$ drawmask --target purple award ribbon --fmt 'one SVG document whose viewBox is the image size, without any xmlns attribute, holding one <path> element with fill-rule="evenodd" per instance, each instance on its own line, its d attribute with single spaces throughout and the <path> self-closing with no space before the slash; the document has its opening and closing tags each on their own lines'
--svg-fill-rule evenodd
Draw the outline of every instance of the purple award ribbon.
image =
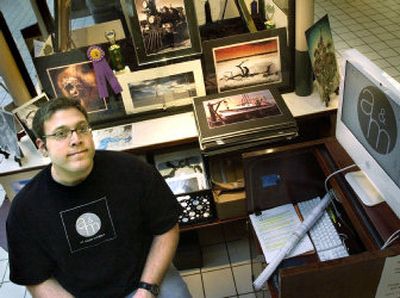
<svg viewBox="0 0 400 298">
<path fill-rule="evenodd" d="M 101 98 L 107 97 L 109 96 L 107 86 L 107 80 L 115 94 L 122 92 L 122 88 L 105 58 L 105 54 L 101 47 L 95 45 L 88 48 L 87 52 L 87 56 L 91 62 L 92 61 L 95 73 L 98 91 Z"/>
</svg>

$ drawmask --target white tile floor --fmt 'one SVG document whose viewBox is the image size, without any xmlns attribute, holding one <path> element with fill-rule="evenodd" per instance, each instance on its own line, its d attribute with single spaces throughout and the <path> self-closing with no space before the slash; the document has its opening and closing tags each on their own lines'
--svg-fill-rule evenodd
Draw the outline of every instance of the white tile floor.
<svg viewBox="0 0 400 298">
<path fill-rule="evenodd" d="M 328 13 L 335 45 L 338 56 L 347 48 L 356 48 L 398 81 L 400 81 L 400 26 L 398 22 L 400 15 L 400 0 L 315 0 L 315 21 Z M 268 297 L 270 293 L 252 294 L 249 250 L 245 233 L 238 233 L 239 228 L 230 225 L 203 229 L 198 231 L 204 257 L 204 267 L 183 271 L 182 273 L 194 298 L 247 297 Z M 19 30 L 35 23 L 34 14 L 27 0 L 0 0 L 0 8 L 4 15 L 31 76 L 33 81 L 37 81 L 33 64 Z M 0 298 L 14 298 L 31 297 L 24 287 L 16 286 L 8 280 L 8 266 L 7 253 L 0 247 Z M 84 18 L 75 20 L 72 24 L 73 28 L 83 27 L 92 24 L 93 19 Z M 0 86 L 0 106 L 7 104 L 12 100 Z"/>
</svg>

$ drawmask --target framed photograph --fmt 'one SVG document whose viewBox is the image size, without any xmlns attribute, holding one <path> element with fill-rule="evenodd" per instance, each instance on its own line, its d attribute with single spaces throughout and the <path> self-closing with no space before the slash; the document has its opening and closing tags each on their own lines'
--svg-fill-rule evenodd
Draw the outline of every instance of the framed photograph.
<svg viewBox="0 0 400 298">
<path fill-rule="evenodd" d="M 132 123 L 128 124 L 122 125 L 92 131 L 95 148 L 99 150 L 123 150 L 127 149 L 132 148 L 133 144 L 133 124 Z"/>
<path fill-rule="evenodd" d="M 17 120 L 25 131 L 27 135 L 31 140 L 37 148 L 35 141 L 36 137 L 33 132 L 32 127 L 32 122 L 35 115 L 38 109 L 45 103 L 49 100 L 46 93 L 41 94 L 15 109 L 12 112 Z"/>
<path fill-rule="evenodd" d="M 92 62 L 88 61 L 84 62 L 59 66 L 47 69 L 47 73 L 53 90 L 53 94 L 57 97 L 63 96 L 72 98 L 78 100 L 85 108 L 88 113 L 103 111 L 107 109 L 107 105 L 104 98 L 100 98 L 98 92 L 96 78 Z"/>
<path fill-rule="evenodd" d="M 208 93 L 218 93 L 230 91 L 237 89 L 260 85 L 267 85 L 271 88 L 286 89 L 289 85 L 289 75 L 286 39 L 286 30 L 283 28 L 275 29 L 243 34 L 217 39 L 207 41 L 203 43 L 204 55 L 204 60 L 207 88 Z"/>
<path fill-rule="evenodd" d="M 201 53 L 201 45 L 196 16 L 193 1 L 189 0 L 131 0 L 127 10 L 132 32 L 134 42 L 136 46 L 137 61 L 139 65 L 165 60 L 177 58 Z"/>
<path fill-rule="evenodd" d="M 92 125 L 96 123 L 111 121 L 125 115 L 123 104 L 119 97 L 111 92 L 109 98 L 100 98 L 98 94 L 97 85 L 92 63 L 88 61 L 86 54 L 87 47 L 74 49 L 67 52 L 57 53 L 47 56 L 37 57 L 33 59 L 38 76 L 44 91 L 50 99 L 60 96 L 66 96 L 74 98 L 80 101 L 85 107 L 89 114 L 89 120 Z M 122 39 L 119 43 L 123 49 L 125 54 L 128 47 Z M 106 45 L 102 45 L 102 49 L 106 49 Z"/>
<path fill-rule="evenodd" d="M 321 100 L 328 106 L 332 93 L 336 92 L 338 93 L 340 79 L 338 69 L 333 39 L 328 16 L 326 14 L 305 32 L 306 36 L 309 54 L 314 75 L 317 82 Z"/>
<path fill-rule="evenodd" d="M 15 158 L 20 159 L 22 158 L 22 153 L 19 147 L 18 142 L 17 134 L 15 126 L 14 117 L 12 113 L 5 111 L 0 109 L 0 132 L 1 130 L 0 139 L 0 150 L 6 153 L 14 156 Z"/>
<path fill-rule="evenodd" d="M 122 74 L 117 76 L 118 80 L 123 88 L 122 96 L 126 112 L 129 114 L 155 110 L 165 109 L 169 107 L 188 105 L 192 103 L 192 98 L 205 95 L 204 79 L 200 59 L 191 61 L 174 64 Z"/>
<path fill-rule="evenodd" d="M 295 121 L 277 89 L 268 89 L 268 86 L 258 86 L 245 89 L 228 92 L 225 94 L 216 94 L 209 96 L 194 98 L 194 111 L 197 125 L 199 132 L 199 138 L 200 146 L 203 151 L 219 147 L 228 147 L 232 145 L 238 145 L 242 143 L 248 143 L 285 137 L 290 138 L 297 135 L 297 126 Z"/>
<path fill-rule="evenodd" d="M 191 149 L 187 150 L 182 150 L 174 152 L 155 155 L 154 158 L 155 165 L 158 170 L 172 190 L 174 194 L 179 194 L 192 192 L 209 189 L 206 177 L 204 165 L 200 151 L 197 149 Z"/>
</svg>

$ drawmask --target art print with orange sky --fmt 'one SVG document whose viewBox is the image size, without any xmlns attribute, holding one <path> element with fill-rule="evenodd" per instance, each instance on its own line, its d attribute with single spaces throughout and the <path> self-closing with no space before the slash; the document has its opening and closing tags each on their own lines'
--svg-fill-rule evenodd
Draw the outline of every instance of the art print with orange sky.
<svg viewBox="0 0 400 298">
<path fill-rule="evenodd" d="M 280 58 L 279 37 L 274 37 L 250 42 L 240 43 L 214 48 L 213 51 L 214 64 L 218 88 L 218 92 L 222 92 L 239 88 L 247 87 L 264 84 L 269 84 L 282 82 L 281 63 Z"/>
</svg>

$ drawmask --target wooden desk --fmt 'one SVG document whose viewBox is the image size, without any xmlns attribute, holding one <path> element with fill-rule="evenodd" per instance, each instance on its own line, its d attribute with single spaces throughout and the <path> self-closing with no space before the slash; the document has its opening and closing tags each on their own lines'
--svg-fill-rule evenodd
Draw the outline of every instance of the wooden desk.
<svg viewBox="0 0 400 298">
<path fill-rule="evenodd" d="M 350 246 L 350 257 L 320 263 L 316 258 L 303 258 L 304 265 L 281 269 L 279 273 L 279 297 L 374 297 L 386 256 L 398 255 L 400 251 L 400 241 L 395 242 L 393 246 L 383 251 L 378 250 L 386 239 L 400 227 L 400 220 L 388 206 L 384 203 L 371 207 L 365 207 L 351 189 L 344 178 L 344 172 L 334 176 L 329 182 L 341 203 L 342 214 L 346 224 L 353 232 L 348 234 L 349 239 L 346 243 Z M 315 196 L 324 194 L 323 182 L 329 174 L 352 163 L 350 158 L 333 137 L 321 140 L 278 147 L 269 148 L 243 154 L 245 175 L 246 180 L 249 176 L 249 170 L 256 171 L 252 166 L 260 164 L 260 169 L 268 167 L 269 173 L 278 173 L 286 184 L 286 192 L 282 192 L 278 200 L 272 198 L 261 202 L 256 200 L 249 208 L 250 213 L 255 207 L 263 209 L 290 202 L 295 203 Z M 278 290 L 270 283 L 271 292 L 274 297 L 278 297 Z M 252 181 L 245 180 L 247 194 L 248 184 Z M 249 204 L 251 198 L 247 196 Z"/>
</svg>

